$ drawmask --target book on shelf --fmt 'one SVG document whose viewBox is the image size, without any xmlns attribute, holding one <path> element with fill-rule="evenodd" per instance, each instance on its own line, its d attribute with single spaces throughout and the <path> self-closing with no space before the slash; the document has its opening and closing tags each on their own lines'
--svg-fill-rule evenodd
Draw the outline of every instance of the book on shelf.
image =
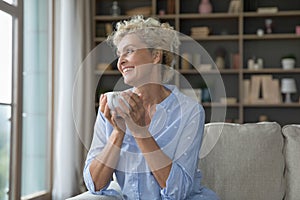
<svg viewBox="0 0 300 200">
<path fill-rule="evenodd" d="M 258 9 L 257 7 L 257 12 L 260 13 L 277 13 L 278 11 L 278 7 L 259 7 Z"/>
<path fill-rule="evenodd" d="M 251 103 L 249 102 L 250 98 L 250 80 L 248 79 L 244 79 L 243 82 L 243 102 L 246 103 Z"/>
<path fill-rule="evenodd" d="M 241 12 L 241 1 L 239 0 L 231 0 L 229 5 L 228 12 L 229 13 L 237 13 Z"/>
<path fill-rule="evenodd" d="M 209 27 L 203 26 L 205 27 L 192 27 L 191 30 L 191 37 L 196 37 L 194 38 L 201 37 L 206 37 L 210 34 L 210 30 Z"/>
</svg>

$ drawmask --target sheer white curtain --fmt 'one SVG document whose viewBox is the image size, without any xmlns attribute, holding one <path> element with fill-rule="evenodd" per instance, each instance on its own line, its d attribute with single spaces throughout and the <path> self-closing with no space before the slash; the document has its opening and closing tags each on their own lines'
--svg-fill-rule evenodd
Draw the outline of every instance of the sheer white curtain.
<svg viewBox="0 0 300 200">
<path fill-rule="evenodd" d="M 92 67 L 85 67 L 83 71 L 81 64 L 91 48 L 91 16 L 90 1 L 84 0 L 54 0 L 55 4 L 54 9 L 55 20 L 54 21 L 55 34 L 54 41 L 55 50 L 54 54 L 55 72 L 55 100 L 54 105 L 55 109 L 54 120 L 54 161 L 53 200 L 61 200 L 83 191 L 85 188 L 83 182 L 82 174 L 83 166 L 88 145 L 86 142 L 91 140 L 94 121 L 95 120 L 94 99 L 94 80 L 92 71 Z M 85 146 L 81 141 L 85 140 Z"/>
</svg>

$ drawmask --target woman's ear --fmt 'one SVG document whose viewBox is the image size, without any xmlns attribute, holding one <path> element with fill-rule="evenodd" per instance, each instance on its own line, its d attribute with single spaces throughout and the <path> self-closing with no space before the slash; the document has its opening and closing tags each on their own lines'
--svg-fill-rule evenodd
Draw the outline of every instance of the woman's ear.
<svg viewBox="0 0 300 200">
<path fill-rule="evenodd" d="M 163 52 L 164 51 L 160 50 L 155 49 L 155 51 L 154 49 L 152 53 L 153 59 L 153 63 L 155 64 L 162 63 L 163 53 Z"/>
</svg>

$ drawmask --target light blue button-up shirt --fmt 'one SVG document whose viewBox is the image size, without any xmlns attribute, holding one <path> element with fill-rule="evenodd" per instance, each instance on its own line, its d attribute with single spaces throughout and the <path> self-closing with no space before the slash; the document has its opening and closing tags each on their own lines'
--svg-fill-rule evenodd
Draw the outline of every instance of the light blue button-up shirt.
<svg viewBox="0 0 300 200">
<path fill-rule="evenodd" d="M 122 144 L 119 161 L 115 171 L 116 178 L 121 188 L 122 194 L 108 188 L 109 184 L 104 188 L 99 191 L 95 191 L 95 187 L 89 170 L 89 166 L 106 144 L 113 129 L 111 125 L 105 117 L 99 112 L 95 123 L 93 140 L 87 157 L 84 172 L 84 179 L 88 190 L 95 194 L 117 196 L 121 199 L 138 200 L 150 200 L 172 199 L 176 200 L 191 199 L 196 199 L 198 200 L 205 199 L 209 200 L 218 199 L 214 192 L 200 185 L 201 173 L 197 168 L 198 158 L 204 127 L 204 111 L 202 107 L 199 103 L 184 95 L 175 86 L 165 85 L 172 93 L 161 103 L 156 105 L 156 111 L 150 123 L 149 131 L 161 149 L 168 157 L 172 159 L 172 167 L 165 188 L 161 188 L 151 172 L 142 154 L 129 130 L 127 130 Z"/>
</svg>

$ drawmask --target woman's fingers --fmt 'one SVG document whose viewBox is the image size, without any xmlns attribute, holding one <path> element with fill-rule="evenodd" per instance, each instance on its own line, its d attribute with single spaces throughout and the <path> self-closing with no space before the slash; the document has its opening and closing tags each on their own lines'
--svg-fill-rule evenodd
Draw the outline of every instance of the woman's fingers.
<svg viewBox="0 0 300 200">
<path fill-rule="evenodd" d="M 123 118 L 124 118 L 130 115 L 131 107 L 127 107 L 129 106 L 123 101 L 125 100 L 119 99 L 119 107 L 116 107 L 117 114 L 121 116 Z"/>
<path fill-rule="evenodd" d="M 112 118 L 111 111 L 108 106 L 107 102 L 107 98 L 106 95 L 101 94 L 100 99 L 100 110 L 108 120 L 112 123 L 111 116 Z"/>
<path fill-rule="evenodd" d="M 111 123 L 111 112 L 108 106 L 108 104 L 106 104 L 104 108 L 104 109 L 103 113 L 106 118 L 110 120 Z"/>
<path fill-rule="evenodd" d="M 131 108 L 133 111 L 134 109 L 134 111 L 139 109 L 140 107 L 141 109 L 142 103 L 140 97 L 135 93 L 134 93 L 130 91 L 126 91 L 128 92 L 123 92 L 122 94 L 123 98 L 124 98 Z"/>
<path fill-rule="evenodd" d="M 126 130 L 125 120 L 117 114 L 117 111 L 113 111 L 111 115 L 111 120 L 113 124 L 113 126 L 117 128 L 119 130 L 125 132 Z"/>
<path fill-rule="evenodd" d="M 107 99 L 106 95 L 102 94 L 100 96 L 99 104 L 100 110 L 103 114 L 104 113 L 105 107 L 105 106 L 107 103 Z"/>
</svg>

